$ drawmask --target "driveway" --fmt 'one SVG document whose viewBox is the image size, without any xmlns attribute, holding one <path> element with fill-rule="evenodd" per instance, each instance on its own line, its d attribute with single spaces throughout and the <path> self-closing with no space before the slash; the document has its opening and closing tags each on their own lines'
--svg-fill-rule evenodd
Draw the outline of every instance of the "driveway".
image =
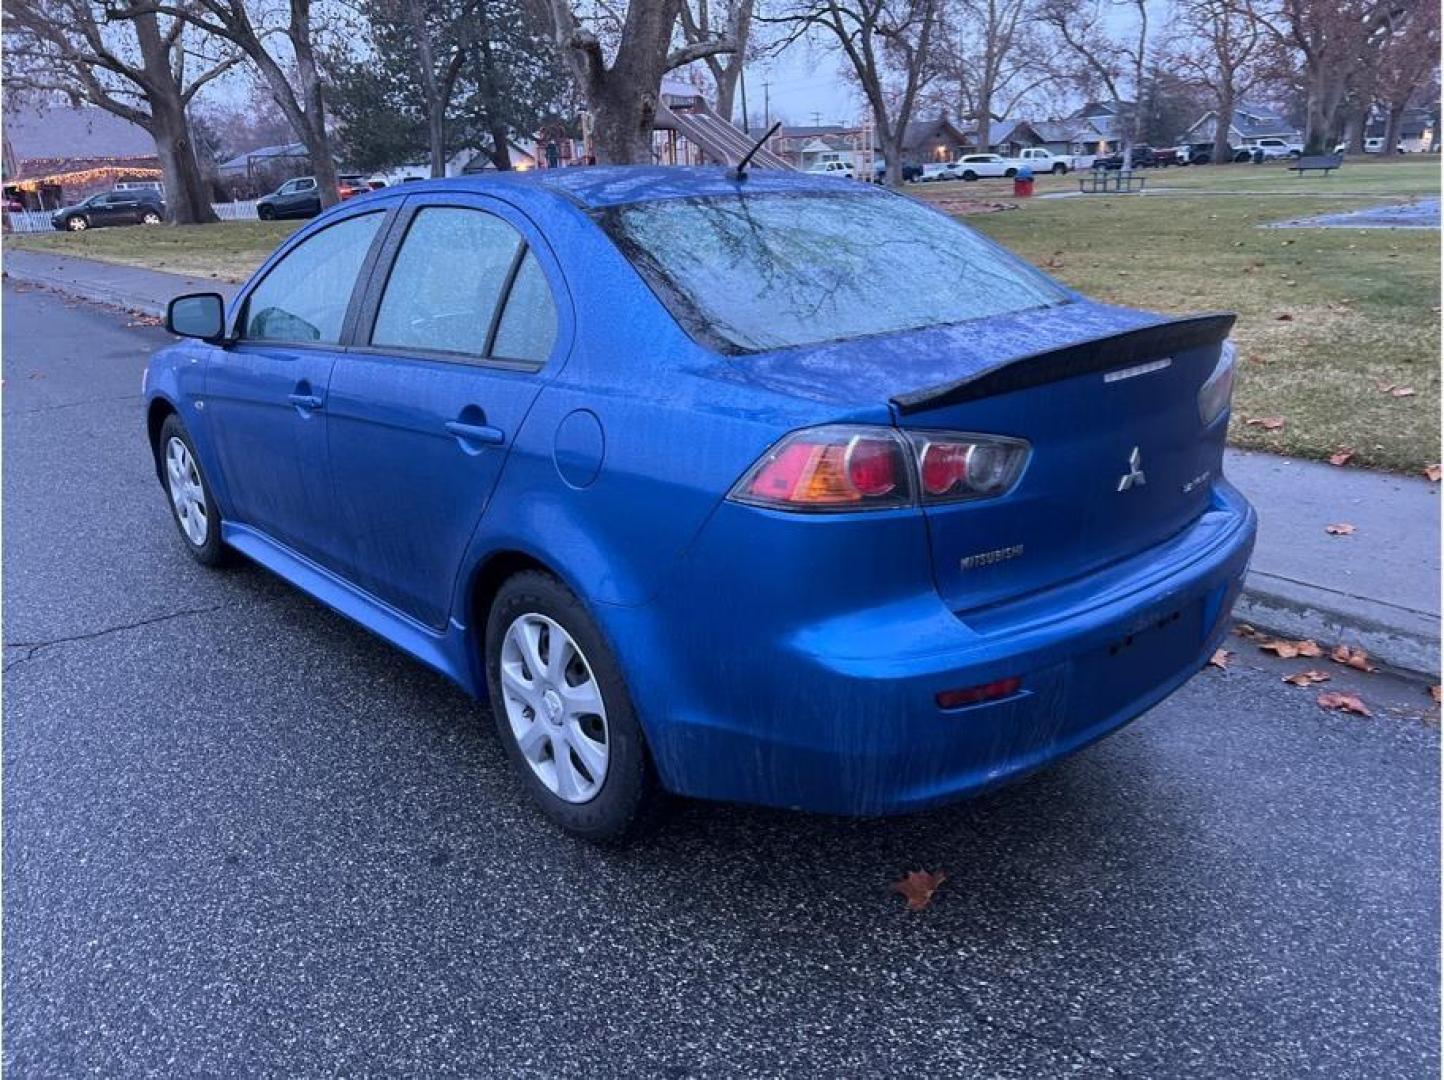
<svg viewBox="0 0 1444 1080">
<path fill-rule="evenodd" d="M 943 812 L 892 820 L 849 821 L 691 803 L 645 843 L 618 854 L 563 838 L 523 803 L 483 709 L 423 668 L 254 567 L 208 573 L 183 554 L 143 444 L 139 382 L 144 354 L 165 336 L 109 311 L 7 286 L 4 295 L 4 1060 L 17 1076 L 381 1073 L 531 1076 L 962 1075 L 1436 1076 L 1438 1049 L 1438 725 L 1406 715 L 1422 688 L 1367 675 L 1374 720 L 1326 713 L 1265 663 L 1241 655 L 1227 672 L 1209 670 L 1143 720 L 1070 761 L 999 793 Z M 948 873 L 931 909 L 909 914 L 887 884 L 916 867 Z"/>
</svg>

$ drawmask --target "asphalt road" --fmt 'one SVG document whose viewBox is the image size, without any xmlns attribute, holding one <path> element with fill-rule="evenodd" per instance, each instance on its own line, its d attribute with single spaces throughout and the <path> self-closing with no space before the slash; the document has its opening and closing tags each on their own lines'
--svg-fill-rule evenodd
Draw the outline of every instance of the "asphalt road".
<svg viewBox="0 0 1444 1080">
<path fill-rule="evenodd" d="M 1068 762 L 983 800 L 910 819 L 851 821 L 686 803 L 659 834 L 620 854 L 566 840 L 522 803 L 484 711 L 436 676 L 254 567 L 208 573 L 183 554 L 143 445 L 139 381 L 144 354 L 164 337 L 114 313 L 7 286 L 4 297 L 4 1066 L 16 1076 L 393 1073 L 534 1076 L 955 1075 L 1436 1076 L 1438 1051 L 1439 735 L 1420 686 L 1360 675 L 1374 720 L 1328 714 L 1243 649 L 1229 672 L 1207 671 L 1143 720 Z M 917 867 L 949 875 L 929 911 L 908 914 L 888 882 Z"/>
</svg>

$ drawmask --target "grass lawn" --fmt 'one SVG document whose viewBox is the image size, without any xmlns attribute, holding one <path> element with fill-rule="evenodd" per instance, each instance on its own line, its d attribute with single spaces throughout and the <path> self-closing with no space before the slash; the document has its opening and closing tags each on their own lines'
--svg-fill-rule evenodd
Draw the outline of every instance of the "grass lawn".
<svg viewBox="0 0 1444 1080">
<path fill-rule="evenodd" d="M 301 223 L 296 221 L 276 222 L 245 221 L 193 226 L 165 227 L 122 227 L 88 230 L 82 233 L 43 233 L 6 235 L 4 242 L 7 248 L 50 252 L 233 282 L 243 281 L 275 247 Z"/>
<path fill-rule="evenodd" d="M 1236 311 L 1240 362 L 1231 440 L 1238 445 L 1321 459 L 1346 446 L 1355 452 L 1351 463 L 1409 472 L 1440 459 L 1440 234 L 1436 231 L 1340 229 L 1258 229 L 1264 223 L 1395 200 L 1284 194 L 1298 178 L 1277 167 L 1170 170 L 1168 175 L 1205 174 L 1211 187 L 1240 174 L 1263 174 L 1248 181 L 1250 191 L 1275 182 L 1283 190 L 1276 196 L 1204 194 L 1194 188 L 1163 196 L 1112 196 L 1020 201 L 1017 211 L 969 215 L 966 221 L 1092 297 L 1165 312 Z M 1349 191 L 1439 192 L 1438 158 L 1349 166 L 1328 181 L 1349 179 Z M 1282 416 L 1284 427 L 1271 432 L 1247 420 Z M 1414 394 L 1398 398 L 1380 387 L 1412 387 Z M 980 182 L 966 185 L 986 199 L 988 186 Z M 1312 175 L 1300 183 L 1320 188 Z"/>
<path fill-rule="evenodd" d="M 1319 459 L 1351 447 L 1354 464 L 1411 472 L 1439 460 L 1440 234 L 1436 231 L 1337 229 L 1260 230 L 1259 224 L 1440 192 L 1439 158 L 1424 155 L 1348 162 L 1337 174 L 1299 177 L 1280 164 L 1149 170 L 1150 194 L 1014 200 L 1006 180 L 910 185 L 908 192 L 925 199 L 972 199 L 1017 205 L 1014 211 L 968 215 L 968 222 L 1093 297 L 1165 312 L 1237 311 L 1240 364 L 1232 437 L 1235 444 Z M 244 222 L 173 228 L 118 228 L 71 234 L 7 235 L 5 244 L 232 281 L 242 280 L 297 224 Z M 1077 191 L 1076 176 L 1038 178 L 1039 193 Z M 1247 420 L 1282 416 L 1284 427 L 1271 432 Z M 1412 387 L 1413 395 L 1397 397 L 1381 387 Z"/>
</svg>

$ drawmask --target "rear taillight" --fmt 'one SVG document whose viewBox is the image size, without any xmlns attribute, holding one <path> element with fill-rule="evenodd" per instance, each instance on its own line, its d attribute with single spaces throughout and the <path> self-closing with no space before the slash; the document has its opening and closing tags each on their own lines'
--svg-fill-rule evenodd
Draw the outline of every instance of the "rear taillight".
<svg viewBox="0 0 1444 1080">
<path fill-rule="evenodd" d="M 908 506 L 914 502 L 906 444 L 889 428 L 834 425 L 793 432 L 766 454 L 733 489 L 729 498 L 745 503 L 803 511 L 834 511 Z"/>
<path fill-rule="evenodd" d="M 1231 340 L 1226 340 L 1222 346 L 1220 358 L 1215 368 L 1198 393 L 1198 403 L 1200 418 L 1205 426 L 1212 424 L 1230 405 L 1234 381 L 1236 348 Z"/>
<path fill-rule="evenodd" d="M 993 497 L 1006 491 L 1016 482 L 1028 457 L 1029 445 L 1021 440 L 992 436 L 968 435 L 940 432 L 909 433 L 916 457 L 923 503 L 934 503 Z"/>
<path fill-rule="evenodd" d="M 903 432 L 887 426 L 829 425 L 791 433 L 775 446 L 736 484 L 728 497 L 733 501 L 796 511 L 841 511 L 889 508 L 987 498 L 1003 494 L 1016 482 L 1028 458 L 1029 446 L 1025 441 L 1004 437 L 938 432 Z"/>
</svg>

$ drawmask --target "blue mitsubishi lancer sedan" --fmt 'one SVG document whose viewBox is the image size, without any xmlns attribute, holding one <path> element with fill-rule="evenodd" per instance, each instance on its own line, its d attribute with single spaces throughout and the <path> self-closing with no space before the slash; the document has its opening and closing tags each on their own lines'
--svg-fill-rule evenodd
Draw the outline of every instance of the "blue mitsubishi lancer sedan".
<svg viewBox="0 0 1444 1080">
<path fill-rule="evenodd" d="M 258 562 L 488 701 L 521 784 L 556 824 L 587 839 L 616 840 L 653 814 L 664 793 L 845 814 L 887 814 L 935 806 L 1013 779 L 1076 751 L 1150 709 L 1198 671 L 1222 635 L 1254 542 L 1255 515 L 1220 469 L 1235 366 L 1229 314 L 1176 318 L 1089 301 L 915 199 L 830 177 L 717 169 L 580 168 L 513 177 L 435 180 L 363 196 L 326 212 L 283 243 L 227 306 L 213 293 L 176 298 L 167 325 L 183 339 L 154 356 L 146 375 L 148 436 L 183 544 L 207 566 L 238 553 Z"/>
</svg>

